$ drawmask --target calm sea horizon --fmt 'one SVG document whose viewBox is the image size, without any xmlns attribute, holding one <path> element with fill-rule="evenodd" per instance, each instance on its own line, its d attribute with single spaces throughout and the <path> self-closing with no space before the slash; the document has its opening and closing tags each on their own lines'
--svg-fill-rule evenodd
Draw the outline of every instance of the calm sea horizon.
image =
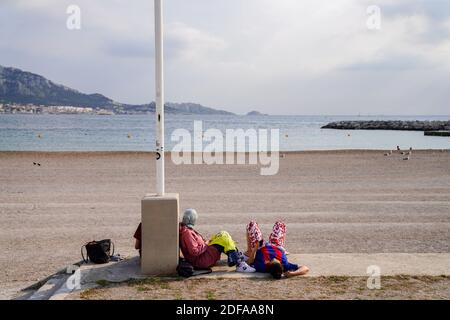
<svg viewBox="0 0 450 320">
<path fill-rule="evenodd" d="M 202 121 L 204 130 L 211 128 L 219 129 L 225 137 L 226 129 L 280 129 L 280 151 L 363 149 L 395 149 L 398 144 L 401 148 L 428 149 L 450 149 L 450 138 L 425 136 L 422 131 L 358 130 L 344 130 L 322 129 L 320 127 L 332 121 L 351 120 L 449 120 L 450 116 L 325 116 L 240 116 L 204 115 L 182 115 L 168 114 L 165 121 L 166 143 L 166 150 L 170 151 L 177 141 L 171 141 L 171 134 L 176 129 L 183 128 L 193 132 L 194 121 Z M 0 119 L 0 151 L 154 151 L 155 118 L 153 114 L 139 115 L 55 115 L 1 114 Z M 209 144 L 204 142 L 203 146 Z"/>
</svg>

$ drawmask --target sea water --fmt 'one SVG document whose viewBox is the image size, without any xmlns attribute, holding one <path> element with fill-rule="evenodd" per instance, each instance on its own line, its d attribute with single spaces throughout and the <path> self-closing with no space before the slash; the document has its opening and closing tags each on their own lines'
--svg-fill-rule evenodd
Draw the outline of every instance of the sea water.
<svg viewBox="0 0 450 320">
<path fill-rule="evenodd" d="M 450 149 L 450 137 L 442 137 L 424 136 L 423 131 L 347 130 L 321 129 L 321 126 L 333 121 L 350 120 L 449 120 L 450 116 L 238 116 L 204 115 L 182 115 L 166 114 L 165 126 L 166 151 L 170 151 L 177 141 L 171 141 L 171 134 L 176 129 L 183 128 L 193 132 L 195 121 L 202 121 L 204 131 L 210 128 L 218 129 L 225 135 L 226 129 L 279 129 L 279 143 L 281 151 L 357 149 L 395 149 L 397 145 L 405 149 L 411 147 L 415 149 Z M 155 149 L 155 118 L 154 114 L 137 115 L 55 115 L 1 114 L 0 119 L 0 151 L 151 151 Z"/>
</svg>

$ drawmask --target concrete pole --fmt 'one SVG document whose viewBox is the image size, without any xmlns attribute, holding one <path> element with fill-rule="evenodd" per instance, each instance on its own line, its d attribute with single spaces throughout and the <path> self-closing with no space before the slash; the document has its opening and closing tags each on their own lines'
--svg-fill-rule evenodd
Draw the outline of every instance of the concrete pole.
<svg viewBox="0 0 450 320">
<path fill-rule="evenodd" d="M 156 75 L 155 79 L 156 95 L 155 101 L 156 105 L 156 192 L 158 196 L 163 196 L 165 192 L 165 183 L 164 136 L 164 81 L 163 48 L 163 5 L 162 0 L 154 0 L 155 24 L 155 71 Z"/>
<path fill-rule="evenodd" d="M 141 272 L 146 275 L 174 275 L 179 261 L 179 194 L 165 194 L 164 185 L 164 89 L 163 66 L 163 19 L 162 0 L 155 0 L 155 43 L 156 87 L 156 185 L 157 194 L 148 194 L 143 198 L 141 204 L 142 230 L 142 239 L 141 244 L 142 248 L 141 267 Z"/>
</svg>

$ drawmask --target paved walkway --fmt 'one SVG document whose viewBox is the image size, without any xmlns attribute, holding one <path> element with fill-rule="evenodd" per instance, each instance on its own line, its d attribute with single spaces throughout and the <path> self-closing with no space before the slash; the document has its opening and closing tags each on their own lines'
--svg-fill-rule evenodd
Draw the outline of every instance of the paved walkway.
<svg viewBox="0 0 450 320">
<path fill-rule="evenodd" d="M 368 276 L 368 266 L 376 266 L 380 269 L 381 276 L 406 275 L 427 275 L 431 276 L 450 275 L 450 253 L 423 253 L 417 254 L 401 253 L 361 254 L 346 253 L 342 254 L 331 253 L 329 254 L 312 254 L 292 255 L 288 256 L 290 262 L 307 265 L 311 270 L 308 276 L 316 277 L 321 276 Z M 214 267 L 214 272 L 210 274 L 197 276 L 196 278 L 217 278 L 222 277 L 231 278 L 254 277 L 263 277 L 267 275 L 257 273 L 253 274 L 243 274 L 234 272 L 233 268 L 228 268 L 224 266 Z"/>
<path fill-rule="evenodd" d="M 368 266 L 375 266 L 379 268 L 381 276 L 408 275 L 426 275 L 431 276 L 450 275 L 450 253 L 419 253 L 415 254 L 407 253 L 355 254 L 331 253 L 329 254 L 314 254 L 290 255 L 289 258 L 291 262 L 307 265 L 311 270 L 308 277 L 329 276 L 368 276 Z M 140 261 L 138 257 L 134 257 L 118 262 L 113 262 L 103 265 L 85 264 L 80 267 L 79 277 L 82 290 L 98 286 L 98 281 L 105 280 L 111 282 L 121 282 L 133 279 L 141 279 L 146 277 L 140 273 Z M 53 276 L 37 290 L 26 297 L 27 299 L 36 300 L 50 299 L 55 300 L 63 299 L 75 289 L 68 288 L 67 283 L 73 283 L 74 277 L 68 274 L 61 273 Z M 268 276 L 267 274 L 255 273 L 247 274 L 234 272 L 234 268 L 227 267 L 224 260 L 217 266 L 213 268 L 213 273 L 198 276 L 187 279 L 187 282 L 191 279 L 242 278 L 263 278 Z"/>
</svg>

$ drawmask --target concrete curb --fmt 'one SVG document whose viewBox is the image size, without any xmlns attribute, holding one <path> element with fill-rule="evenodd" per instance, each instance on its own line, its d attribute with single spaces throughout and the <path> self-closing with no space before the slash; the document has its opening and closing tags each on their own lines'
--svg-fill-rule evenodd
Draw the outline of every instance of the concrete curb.
<svg viewBox="0 0 450 320">
<path fill-rule="evenodd" d="M 28 298 L 27 300 L 48 300 L 63 286 L 65 286 L 65 283 L 68 277 L 68 275 L 59 274 L 52 277 L 43 285 Z"/>
</svg>

